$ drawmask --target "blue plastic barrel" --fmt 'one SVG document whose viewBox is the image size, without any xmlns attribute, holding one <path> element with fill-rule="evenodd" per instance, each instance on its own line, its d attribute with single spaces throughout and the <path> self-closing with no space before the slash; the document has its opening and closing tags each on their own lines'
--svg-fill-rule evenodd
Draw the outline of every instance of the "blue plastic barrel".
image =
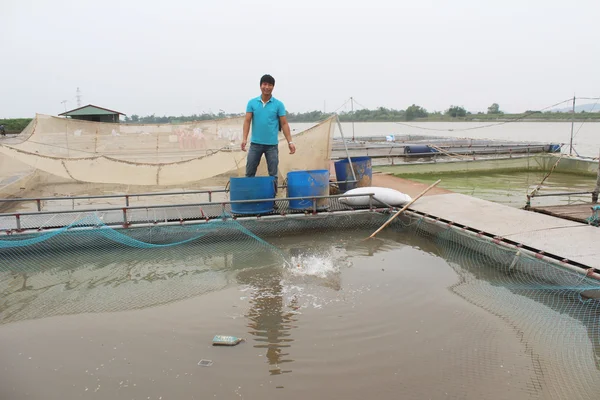
<svg viewBox="0 0 600 400">
<path fill-rule="evenodd" d="M 434 155 L 430 153 L 435 153 L 439 152 L 435 149 L 427 145 L 406 145 L 404 149 L 405 154 L 426 155 Z"/>
<path fill-rule="evenodd" d="M 347 183 L 337 183 L 341 192 L 345 192 L 357 187 L 367 187 L 371 186 L 372 178 L 372 166 L 370 157 L 351 157 L 351 160 L 357 182 Z M 353 180 L 352 170 L 348 158 L 334 162 L 336 177 L 338 182 L 350 180 Z"/>
<path fill-rule="evenodd" d="M 308 171 L 292 171 L 287 174 L 287 197 L 307 197 L 306 199 L 300 200 L 289 200 L 289 208 L 296 210 L 304 210 L 313 208 L 313 200 L 309 197 L 318 196 L 329 196 L 329 170 L 310 170 Z M 316 205 L 317 209 L 325 209 L 328 205 L 328 198 L 323 199 L 316 199 Z"/>
<path fill-rule="evenodd" d="M 544 150 L 551 153 L 561 152 L 561 145 L 559 144 L 551 144 L 546 146 L 545 146 Z"/>
<path fill-rule="evenodd" d="M 230 178 L 230 201 L 241 200 L 266 199 L 275 199 L 275 182 L 274 177 L 268 176 L 262 176 L 258 177 L 234 177 Z M 233 214 L 261 214 L 273 212 L 274 208 L 274 201 L 265 201 L 261 202 L 231 203 L 231 209 Z"/>
</svg>

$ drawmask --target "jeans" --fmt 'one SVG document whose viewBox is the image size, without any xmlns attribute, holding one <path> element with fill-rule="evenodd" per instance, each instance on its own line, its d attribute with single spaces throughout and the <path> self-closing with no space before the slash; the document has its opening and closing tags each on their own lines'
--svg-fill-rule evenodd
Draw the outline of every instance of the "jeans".
<svg viewBox="0 0 600 400">
<path fill-rule="evenodd" d="M 251 143 L 248 153 L 246 167 L 246 177 L 254 177 L 255 175 L 263 153 L 266 159 L 268 172 L 269 176 L 275 177 L 275 186 L 277 189 L 278 177 L 278 145 L 267 145 Z"/>
</svg>

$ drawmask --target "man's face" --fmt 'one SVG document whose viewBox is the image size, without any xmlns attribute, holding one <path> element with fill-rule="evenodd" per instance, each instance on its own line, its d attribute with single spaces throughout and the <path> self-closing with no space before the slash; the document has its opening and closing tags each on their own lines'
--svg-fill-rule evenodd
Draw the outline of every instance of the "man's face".
<svg viewBox="0 0 600 400">
<path fill-rule="evenodd" d="M 260 86 L 262 94 L 267 95 L 271 95 L 274 87 L 275 86 L 271 84 L 266 82 L 262 82 Z"/>
</svg>

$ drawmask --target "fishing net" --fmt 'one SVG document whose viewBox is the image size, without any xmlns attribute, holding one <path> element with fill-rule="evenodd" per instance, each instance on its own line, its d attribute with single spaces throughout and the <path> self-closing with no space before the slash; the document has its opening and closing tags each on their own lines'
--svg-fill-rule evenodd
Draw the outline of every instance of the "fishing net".
<svg viewBox="0 0 600 400">
<path fill-rule="evenodd" d="M 574 392 L 584 398 L 593 398 L 600 388 L 600 286 L 597 280 L 589 277 L 582 273 L 531 255 L 522 250 L 498 245 L 488 238 L 480 237 L 463 229 L 444 224 L 415 214 L 399 223 L 404 229 L 431 242 L 435 252 L 445 259 L 457 274 L 458 280 L 449 289 L 458 296 L 500 318 L 510 327 L 525 346 L 526 354 L 533 366 L 534 376 L 526 384 L 531 398 L 572 398 Z M 472 320 L 473 326 L 477 325 L 480 321 Z"/>
<path fill-rule="evenodd" d="M 117 191 L 143 186 L 146 192 L 155 188 L 181 186 L 223 186 L 230 176 L 244 176 L 247 152 L 241 151 L 243 117 L 175 124 L 118 124 L 91 122 L 38 114 L 18 137 L 0 145 L 0 154 L 5 159 L 2 164 L 10 164 L 10 160 L 17 164 L 27 164 L 39 173 L 37 186 L 59 183 L 77 183 L 84 187 L 81 191 L 89 192 L 93 188 L 104 192 Z M 293 136 L 297 149 L 296 154 L 290 156 L 286 140 L 280 132 L 279 157 L 279 175 L 282 181 L 290 170 L 329 169 L 334 126 L 332 117 L 309 129 Z M 266 175 L 266 163 L 263 157 L 258 174 Z"/>
<path fill-rule="evenodd" d="M 291 265 L 293 249 L 303 242 L 278 247 L 271 244 L 275 238 L 289 238 L 292 244 L 296 235 L 323 235 L 330 238 L 336 232 L 354 231 L 364 238 L 389 218 L 388 213 L 347 211 L 295 217 L 232 219 L 229 214 L 203 223 L 144 226 L 122 230 L 107 225 L 96 213 L 88 213 L 67 227 L 47 232 L 5 236 L 0 242 L 0 324 L 58 315 L 120 311 L 144 308 L 181 300 L 231 286 L 240 274 L 252 275 L 251 265 L 288 269 Z M 493 239 L 413 213 L 397 219 L 376 239 L 368 241 L 375 248 L 389 240 L 418 244 L 419 249 L 443 259 L 456 272 L 456 281 L 448 289 L 463 299 L 502 320 L 522 343 L 533 372 L 523 385 L 532 398 L 569 398 L 574 392 L 593 399 L 600 388 L 600 284 L 584 273 L 548 258 L 539 258 L 520 248 L 500 246 Z M 462 368 L 466 386 L 486 375 L 475 352 L 467 354 L 450 354 Z M 495 332 L 488 332 L 475 315 L 469 322 L 493 338 Z M 421 271 L 435 279 L 435 269 Z M 399 268 L 404 260 L 397 259 Z"/>
<path fill-rule="evenodd" d="M 309 232 L 329 231 L 335 228 L 354 230 L 382 223 L 382 215 L 375 213 L 358 218 L 354 215 L 307 218 L 302 215 L 298 218 L 238 221 L 225 214 L 221 218 L 190 225 L 161 225 L 124 229 L 111 228 L 95 213 L 80 214 L 78 220 L 64 227 L 43 233 L 6 236 L 0 240 L 0 290 L 3 300 L 0 307 L 0 324 L 28 319 L 78 313 L 121 311 L 148 307 L 180 300 L 225 287 L 234 280 L 236 274 L 254 260 L 259 260 L 262 265 L 286 266 L 290 261 L 283 252 L 263 239 Z"/>
</svg>

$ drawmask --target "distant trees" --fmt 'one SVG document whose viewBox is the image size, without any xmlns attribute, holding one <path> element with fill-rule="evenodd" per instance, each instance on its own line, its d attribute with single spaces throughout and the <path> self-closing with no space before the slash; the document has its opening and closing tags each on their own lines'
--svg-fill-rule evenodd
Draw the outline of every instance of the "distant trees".
<svg viewBox="0 0 600 400">
<path fill-rule="evenodd" d="M 327 118 L 331 114 L 327 114 L 320 111 L 314 110 L 316 111 L 311 111 L 304 113 L 288 113 L 286 118 L 290 121 L 295 122 L 313 122 L 322 120 Z"/>
<path fill-rule="evenodd" d="M 494 103 L 488 107 L 487 112 L 489 114 L 503 114 L 503 113 L 500 109 L 499 105 L 496 103 Z"/>
<path fill-rule="evenodd" d="M 556 120 L 573 119 L 573 114 L 565 112 L 528 110 L 524 113 L 516 114 L 507 114 L 500 110 L 498 103 L 494 103 L 487 108 L 487 112 L 470 112 L 463 107 L 452 105 L 445 111 L 428 111 L 424 108 L 415 104 L 410 105 L 404 110 L 399 110 L 383 107 L 372 109 L 361 108 L 353 111 L 340 112 L 338 116 L 342 122 L 392 122 L 415 121 L 450 121 L 458 119 L 462 121 L 473 121 L 506 119 L 517 118 L 522 119 L 526 118 L 550 120 Z M 211 112 L 184 116 L 160 116 L 152 115 L 146 116 L 132 115 L 124 122 L 131 123 L 161 124 L 208 120 L 227 117 L 239 117 L 244 113 L 226 113 L 219 108 L 217 115 Z M 333 113 L 326 113 L 322 111 L 315 110 L 306 112 L 287 112 L 288 122 L 316 122 L 321 121 L 333 115 Z M 600 113 L 583 113 L 577 112 L 575 118 L 600 120 Z"/>
<path fill-rule="evenodd" d="M 428 111 L 423 108 L 414 104 L 410 105 L 405 111 L 405 121 L 409 121 L 413 120 L 417 118 L 424 118 L 428 116 Z"/>
<path fill-rule="evenodd" d="M 452 117 L 450 118 L 464 117 L 468 114 L 465 108 L 458 106 L 450 106 L 450 107 L 447 111 L 446 109 L 445 115 Z"/>
</svg>

